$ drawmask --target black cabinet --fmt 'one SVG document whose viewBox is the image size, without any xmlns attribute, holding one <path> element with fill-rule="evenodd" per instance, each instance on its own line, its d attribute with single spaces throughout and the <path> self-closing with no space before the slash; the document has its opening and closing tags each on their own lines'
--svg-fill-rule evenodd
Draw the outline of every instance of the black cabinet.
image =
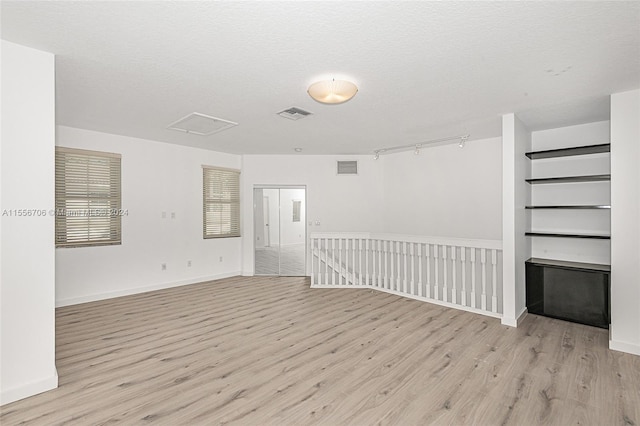
<svg viewBox="0 0 640 426">
<path fill-rule="evenodd" d="M 603 328 L 609 328 L 610 320 L 610 265 L 605 265 L 532 258 L 525 262 L 526 268 L 526 305 L 530 313 L 542 315 Z"/>
</svg>

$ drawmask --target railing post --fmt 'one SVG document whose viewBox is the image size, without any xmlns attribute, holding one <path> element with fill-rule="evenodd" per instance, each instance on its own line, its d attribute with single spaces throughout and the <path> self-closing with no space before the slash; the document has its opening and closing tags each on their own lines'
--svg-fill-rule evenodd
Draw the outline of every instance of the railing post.
<svg viewBox="0 0 640 426">
<path fill-rule="evenodd" d="M 373 284 L 370 280 L 369 262 L 370 250 L 370 240 L 368 237 L 365 241 L 365 279 L 366 285 L 371 285 Z"/>
</svg>

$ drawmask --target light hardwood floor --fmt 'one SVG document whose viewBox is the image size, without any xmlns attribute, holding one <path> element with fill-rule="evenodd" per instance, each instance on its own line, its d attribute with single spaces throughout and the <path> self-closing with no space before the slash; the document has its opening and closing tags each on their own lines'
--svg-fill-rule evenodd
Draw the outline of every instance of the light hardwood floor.
<svg viewBox="0 0 640 426">
<path fill-rule="evenodd" d="M 1 407 L 0 423 L 4 426 L 19 424 L 46 425 L 69 424 L 85 425 L 122 424 L 200 425 L 228 424 L 249 425 L 370 425 L 377 424 L 418 425 L 432 424 L 525 425 L 545 424 L 640 425 L 640 357 L 607 350 L 608 331 L 530 315 L 519 329 L 502 326 L 498 320 L 369 290 L 311 289 L 307 278 L 239 277 L 57 309 L 57 365 L 60 381 L 58 389 Z"/>
</svg>

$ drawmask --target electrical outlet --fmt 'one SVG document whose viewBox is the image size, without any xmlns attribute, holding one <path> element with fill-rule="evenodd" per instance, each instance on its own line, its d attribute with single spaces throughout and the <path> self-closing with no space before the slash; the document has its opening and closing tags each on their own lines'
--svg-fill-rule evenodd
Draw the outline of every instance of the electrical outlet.
<svg viewBox="0 0 640 426">
<path fill-rule="evenodd" d="M 191 267 L 192 266 L 192 262 L 193 261 L 189 260 L 187 262 L 187 267 Z"/>
<path fill-rule="evenodd" d="M 175 219 L 176 218 L 176 214 L 177 213 L 173 212 L 171 214 L 171 219 Z"/>
<path fill-rule="evenodd" d="M 161 266 L 161 268 L 163 271 L 167 269 L 167 267 L 166 263 L 162 263 Z"/>
<path fill-rule="evenodd" d="M 223 262 L 223 256 L 220 256 L 219 258 L 219 262 Z"/>
<path fill-rule="evenodd" d="M 161 212 L 161 218 L 165 219 L 167 215 L 166 212 L 162 211 L 164 212 Z"/>
</svg>

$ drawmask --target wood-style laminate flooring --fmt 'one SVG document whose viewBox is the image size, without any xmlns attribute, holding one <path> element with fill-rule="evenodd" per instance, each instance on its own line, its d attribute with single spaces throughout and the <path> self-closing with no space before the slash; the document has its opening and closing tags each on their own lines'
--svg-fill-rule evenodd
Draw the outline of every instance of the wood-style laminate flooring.
<svg viewBox="0 0 640 426">
<path fill-rule="evenodd" d="M 499 320 L 369 290 L 333 289 L 310 289 L 307 278 L 239 277 L 61 308 L 56 311 L 58 389 L 1 407 L 1 426 L 21 424 L 38 425 L 156 424 L 161 425 L 364 425 L 385 424 L 408 425 L 448 424 L 459 425 L 640 425 L 640 357 L 607 350 L 608 331 L 531 315 L 516 329 L 500 325 Z"/>
</svg>

